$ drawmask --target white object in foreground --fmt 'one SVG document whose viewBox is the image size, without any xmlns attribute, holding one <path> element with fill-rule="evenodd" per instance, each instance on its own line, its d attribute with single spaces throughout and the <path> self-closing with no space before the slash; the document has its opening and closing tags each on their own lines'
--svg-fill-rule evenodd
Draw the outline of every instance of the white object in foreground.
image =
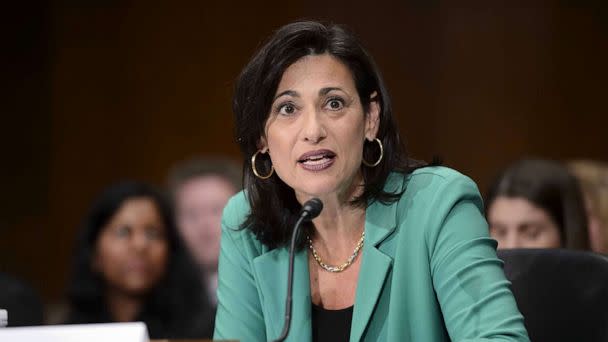
<svg viewBox="0 0 608 342">
<path fill-rule="evenodd" d="M 0 309 L 0 327 L 6 327 L 8 322 L 8 315 L 7 310 L 3 309 Z"/>
<path fill-rule="evenodd" d="M 115 323 L 93 324 L 58 325 L 46 326 L 16 327 L 0 328 L 0 341 L 21 342 L 84 342 L 149 342 L 148 332 L 144 323 L 140 322 L 132 323 Z"/>
</svg>

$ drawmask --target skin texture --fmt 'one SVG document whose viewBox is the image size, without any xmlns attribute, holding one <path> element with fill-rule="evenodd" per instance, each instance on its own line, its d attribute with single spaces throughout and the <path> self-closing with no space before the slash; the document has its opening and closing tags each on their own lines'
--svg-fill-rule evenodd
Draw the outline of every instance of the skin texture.
<svg viewBox="0 0 608 342">
<path fill-rule="evenodd" d="M 279 84 L 265 128 L 266 135 L 261 140 L 261 152 L 269 152 L 276 174 L 295 191 L 296 197 L 301 204 L 312 197 L 319 197 L 324 202 L 324 209 L 314 221 L 316 232 L 312 242 L 325 263 L 336 265 L 345 262 L 352 253 L 364 229 L 365 209 L 354 208 L 347 203 L 361 191 L 362 179 L 360 172 L 364 139 L 371 141 L 376 137 L 379 112 L 378 102 L 372 101 L 368 113 L 364 111 L 350 70 L 335 57 L 325 54 L 304 57 L 287 68 Z M 352 265 L 342 273 L 330 273 L 321 269 L 314 259 L 309 255 L 310 284 L 313 303 L 329 309 L 343 308 L 353 305 L 362 254 Z M 322 156 L 302 163 L 302 157 L 311 152 Z M 319 151 L 329 151 L 329 158 L 325 158 Z"/>
<path fill-rule="evenodd" d="M 512 198 L 503 196 L 499 196 L 494 201 L 488 211 L 488 219 L 490 226 L 490 232 L 493 238 L 497 240 L 499 249 L 520 248 L 561 248 L 561 240 L 558 226 L 545 210 L 537 207 L 527 200 L 523 198 Z"/>
<path fill-rule="evenodd" d="M 135 318 L 145 295 L 158 284 L 164 274 L 168 260 L 168 253 L 169 247 L 165 235 L 165 228 L 159 212 L 154 202 L 147 198 L 134 198 L 126 201 L 101 231 L 97 241 L 93 267 L 102 276 L 106 284 L 106 298 L 112 315 L 119 321 L 129 321 Z"/>
<path fill-rule="evenodd" d="M 360 169 L 364 139 L 373 140 L 376 132 L 377 114 L 366 118 L 349 69 L 330 54 L 304 57 L 286 69 L 277 89 L 277 93 L 266 126 L 266 138 L 263 144 L 262 152 L 269 151 L 272 162 L 276 172 L 283 181 L 295 190 L 297 197 L 302 203 L 313 196 L 351 198 L 354 186 L 360 183 L 359 167 Z M 329 149 L 336 154 L 334 164 L 328 169 L 318 172 L 306 171 L 297 161 L 304 153 L 320 149 Z"/>
</svg>

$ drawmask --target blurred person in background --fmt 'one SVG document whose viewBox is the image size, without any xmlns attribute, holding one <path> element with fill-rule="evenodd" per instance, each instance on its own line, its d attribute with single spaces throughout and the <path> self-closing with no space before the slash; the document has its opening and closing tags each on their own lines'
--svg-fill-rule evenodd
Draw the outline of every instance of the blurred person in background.
<svg viewBox="0 0 608 342">
<path fill-rule="evenodd" d="M 7 310 L 7 327 L 39 325 L 43 324 L 43 305 L 39 295 L 31 286 L 22 280 L 17 278 L 12 275 L 6 273 L 0 272 L 0 310 Z M 0 321 L 0 328 L 3 326 Z"/>
<path fill-rule="evenodd" d="M 587 235 L 587 222 L 582 194 L 576 178 L 568 172 L 565 166 L 553 161 L 537 159 L 525 159 L 514 163 L 504 170 L 490 188 L 486 200 L 486 213 L 492 237 L 498 240 L 498 249 L 519 248 L 555 248 L 588 249 L 589 245 Z"/>
<path fill-rule="evenodd" d="M 201 271 L 201 278 L 211 300 L 215 306 L 216 300 L 217 276 L 221 230 L 221 218 L 223 209 L 230 198 L 242 188 L 242 174 L 241 169 L 237 163 L 229 159 L 217 158 L 196 158 L 175 165 L 170 172 L 168 182 L 173 202 L 178 230 L 199 267 Z"/>
<path fill-rule="evenodd" d="M 209 303 L 202 290 L 194 265 L 182 244 L 173 223 L 170 207 L 163 197 L 153 188 L 145 184 L 136 182 L 123 182 L 107 188 L 94 203 L 84 222 L 84 226 L 77 244 L 71 281 L 68 288 L 68 298 L 70 302 L 70 311 L 67 323 L 94 323 L 142 321 L 146 323 L 151 338 L 206 338 L 211 335 L 213 318 Z"/>
<path fill-rule="evenodd" d="M 594 252 L 608 254 L 608 164 L 596 161 L 584 160 L 568 162 L 569 169 L 578 179 L 584 194 L 588 220 L 588 230 L 590 247 Z"/>
</svg>

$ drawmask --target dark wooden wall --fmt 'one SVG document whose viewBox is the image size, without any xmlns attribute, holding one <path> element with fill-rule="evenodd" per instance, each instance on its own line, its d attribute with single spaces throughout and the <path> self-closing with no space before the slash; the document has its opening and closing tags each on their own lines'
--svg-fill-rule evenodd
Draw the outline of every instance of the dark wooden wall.
<svg viewBox="0 0 608 342">
<path fill-rule="evenodd" d="M 104 186 L 119 179 L 135 178 L 163 185 L 170 164 L 196 154 L 222 154 L 241 158 L 233 141 L 230 102 L 233 80 L 263 39 L 281 25 L 298 18 L 319 18 L 345 24 L 358 33 L 380 66 L 390 90 L 402 132 L 413 156 L 424 160 L 440 154 L 447 164 L 473 177 L 483 190 L 499 169 L 518 157 L 530 155 L 556 159 L 591 158 L 608 161 L 606 149 L 608 57 L 608 8 L 605 1 L 519 1 L 377 1 L 358 4 L 348 1 L 184 1 L 148 2 L 98 0 L 92 1 L 58 1 L 39 6 L 17 4 L 2 13 L 7 53 L 2 53 L 3 90 L 2 130 L 3 164 L 0 227 L 0 269 L 28 279 L 49 301 L 62 296 L 75 233 L 92 197 Z"/>
</svg>

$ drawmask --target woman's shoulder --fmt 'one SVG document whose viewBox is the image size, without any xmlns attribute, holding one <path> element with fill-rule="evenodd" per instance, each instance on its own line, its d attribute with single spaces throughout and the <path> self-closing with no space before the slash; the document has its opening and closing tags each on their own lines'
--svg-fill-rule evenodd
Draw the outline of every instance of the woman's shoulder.
<svg viewBox="0 0 608 342">
<path fill-rule="evenodd" d="M 391 173 L 384 191 L 400 194 L 397 202 L 392 205 L 397 206 L 397 212 L 404 212 L 407 207 L 409 212 L 415 211 L 418 217 L 436 216 L 440 216 L 442 211 L 448 213 L 452 206 L 462 200 L 472 200 L 479 209 L 483 208 L 481 196 L 477 187 L 472 179 L 453 169 L 447 167 L 431 166 L 417 169 L 409 173 Z"/>
<path fill-rule="evenodd" d="M 223 211 L 222 220 L 223 225 L 228 228 L 235 229 L 239 229 L 242 224 L 245 220 L 250 211 L 250 207 L 244 189 L 230 198 Z"/>
<path fill-rule="evenodd" d="M 447 182 L 457 180 L 463 180 L 465 179 L 470 180 L 470 178 L 456 170 L 448 167 L 442 166 L 428 166 L 426 167 L 418 168 L 411 173 L 410 176 L 413 180 L 419 180 L 423 178 L 431 178 L 438 182 Z"/>
<path fill-rule="evenodd" d="M 240 250 L 248 250 L 254 254 L 260 254 L 264 248 L 261 242 L 256 237 L 254 233 L 250 229 L 246 229 L 243 226 L 250 212 L 250 206 L 244 189 L 232 197 L 228 202 L 223 211 L 222 218 L 222 235 L 224 235 L 234 243 L 240 246 Z"/>
<path fill-rule="evenodd" d="M 425 166 L 417 169 L 409 173 L 392 173 L 389 177 L 385 190 L 392 191 L 397 190 L 399 187 L 409 193 L 415 192 L 429 195 L 434 194 L 444 188 L 456 189 L 460 188 L 464 191 L 469 191 L 478 192 L 477 187 L 472 179 L 456 170 L 442 166 Z"/>
<path fill-rule="evenodd" d="M 419 228 L 410 231 L 415 231 L 425 235 L 427 241 L 436 241 L 438 234 L 442 231 L 446 218 L 458 211 L 460 215 L 465 215 L 470 222 L 483 222 L 478 220 L 483 217 L 483 205 L 481 196 L 476 185 L 470 178 L 455 170 L 445 167 L 437 167 L 433 166 L 418 169 L 408 174 L 401 174 L 402 186 L 401 196 L 397 202 L 390 206 L 395 210 L 396 222 L 400 225 Z"/>
</svg>

